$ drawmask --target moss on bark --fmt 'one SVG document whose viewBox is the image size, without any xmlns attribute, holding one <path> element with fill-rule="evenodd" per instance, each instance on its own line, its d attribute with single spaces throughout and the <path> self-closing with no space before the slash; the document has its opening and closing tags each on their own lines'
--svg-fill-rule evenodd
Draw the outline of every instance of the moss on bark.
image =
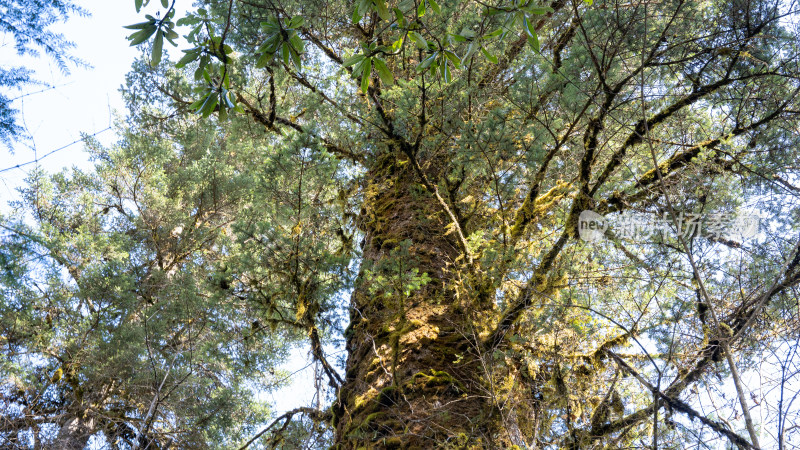
<svg viewBox="0 0 800 450">
<path fill-rule="evenodd" d="M 473 316 L 466 313 L 463 300 L 457 300 L 453 288 L 452 267 L 459 254 L 457 243 L 446 234 L 447 218 L 430 194 L 420 189 L 411 167 L 403 162 L 403 155 L 387 154 L 377 160 L 369 173 L 360 223 L 365 235 L 364 258 L 360 279 L 351 299 L 351 324 L 346 333 L 349 356 L 345 383 L 334 406 L 337 448 L 435 448 L 460 442 L 481 446 L 487 442 L 495 424 L 494 410 L 486 398 L 479 367 L 479 358 L 474 355 L 468 331 Z M 401 267 L 410 273 L 427 276 L 427 282 L 407 292 L 385 281 L 391 275 L 379 271 L 380 267 Z M 366 275 L 382 273 L 384 285 Z M 395 250 L 402 244 L 405 252 L 399 257 Z"/>
</svg>

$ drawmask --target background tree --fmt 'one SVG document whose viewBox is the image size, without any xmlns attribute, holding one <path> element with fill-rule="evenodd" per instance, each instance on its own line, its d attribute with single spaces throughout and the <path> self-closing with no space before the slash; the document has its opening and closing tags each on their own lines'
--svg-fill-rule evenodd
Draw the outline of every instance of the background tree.
<svg viewBox="0 0 800 450">
<path fill-rule="evenodd" d="M 54 60 L 63 72 L 68 73 L 70 64 L 85 64 L 67 52 L 75 46 L 62 35 L 48 30 L 51 25 L 64 21 L 72 14 L 85 15 L 86 11 L 69 1 L 55 0 L 3 0 L 0 4 L 0 31 L 6 38 L 10 38 L 16 52 L 20 56 L 38 56 L 42 51 Z M 6 142 L 17 139 L 22 131 L 16 117 L 18 111 L 11 106 L 14 99 L 0 91 L 0 139 Z M 23 86 L 38 83 L 32 76 L 32 71 L 24 67 L 4 66 L 0 67 L 0 86 L 3 90 L 18 89 Z"/>
<path fill-rule="evenodd" d="M 279 382 L 281 375 L 267 370 L 275 365 L 277 341 L 287 337 L 282 333 L 265 337 L 248 310 L 231 305 L 239 300 L 228 294 L 233 282 L 224 255 L 229 244 L 231 200 L 243 196 L 243 181 L 231 173 L 236 169 L 205 150 L 215 137 L 197 127 L 184 129 L 183 152 L 179 157 L 173 153 L 173 144 L 150 134 L 125 135 L 118 148 L 107 150 L 93 144 L 97 173 L 64 173 L 50 178 L 36 173 L 17 208 L 29 210 L 36 228 L 14 220 L 5 227 L 4 245 L 3 344 L 5 350 L 2 429 L 5 443 L 63 448 L 84 448 L 92 434 L 103 433 L 108 443 L 120 447 L 203 447 L 209 442 L 239 442 L 251 428 L 244 424 L 266 420 L 266 405 L 258 401 L 247 383 L 256 380 L 266 388 Z"/>
<path fill-rule="evenodd" d="M 156 143 L 163 156 L 146 151 L 124 164 L 113 160 L 104 166 L 136 181 L 144 167 L 156 171 L 151 198 L 133 188 L 115 210 L 135 226 L 127 245 L 147 245 L 147 251 L 128 251 L 123 261 L 151 268 L 166 283 L 157 292 L 203 311 L 225 311 L 223 327 L 273 325 L 259 338 L 271 343 L 289 336 L 305 339 L 328 385 L 330 408 L 300 408 L 278 417 L 244 443 L 277 446 L 304 439 L 293 419 L 315 423 L 314 434 L 339 448 L 378 447 L 680 447 L 722 439 L 737 447 L 758 448 L 762 439 L 787 442 L 786 418 L 798 413 L 784 403 L 762 420 L 749 412 L 765 396 L 748 389 L 746 370 L 780 359 L 781 375 L 771 383 L 782 392 L 797 377 L 789 340 L 798 333 L 797 127 L 798 57 L 795 3 L 761 1 L 567 2 L 386 2 L 231 1 L 205 1 L 179 21 L 166 1 L 162 13 L 132 26 L 131 44 L 150 44 L 149 66 L 141 63 L 130 76 L 131 142 Z M 618 219 L 635 212 L 663 217 L 664 233 L 633 241 L 611 229 L 601 241 L 590 245 L 578 238 L 578 218 L 585 209 Z M 719 216 L 756 207 L 767 225 L 755 239 L 676 226 L 690 215 Z M 32 238 L 50 227 L 41 217 L 31 232 L 12 227 L 8 239 L 41 245 L 45 260 L 70 271 L 59 246 Z M 193 222 L 204 207 L 225 224 L 223 237 L 198 241 Z M 162 63 L 163 40 L 173 41 L 183 25 L 192 48 L 175 64 Z M 343 371 L 325 355 L 341 330 L 347 355 Z M 25 277 L 40 273 L 17 262 L 9 279 L 43 298 Z M 128 297 L 138 309 L 170 304 L 170 300 L 150 301 L 140 287 Z M 203 170 L 188 183 L 177 168 L 205 166 L 213 160 L 221 178 Z M 148 411 L 140 407 L 129 421 L 148 437 Z M 232 412 L 248 410 L 241 402 L 225 410 L 245 430 L 254 423 Z M 162 445 L 181 433 L 167 426 L 150 438 Z M 97 183 L 80 192 L 103 192 L 113 178 L 101 171 Z M 75 302 L 103 284 L 76 282 Z M 198 244 L 172 248 L 161 240 L 174 234 Z M 210 446 L 239 437 L 238 433 L 204 436 Z M 242 362 L 247 354 L 228 351 L 207 356 Z M 197 295 L 210 276 L 222 293 Z M 208 340 L 223 342 L 231 337 L 209 325 Z M 225 189 L 185 191 L 220 179 Z M 35 378 L 36 368 L 20 363 L 18 377 Z M 176 416 L 179 405 L 163 405 L 163 421 Z M 140 338 L 131 355 L 145 355 L 147 339 Z M 79 415 L 59 428 L 90 425 Z M 72 307 L 73 319 L 91 317 L 92 311 Z M 245 379 L 251 375 L 232 364 L 224 369 Z M 45 192 L 31 190 L 28 211 Z M 166 289 L 177 277 L 189 291 Z M 187 415 L 186 424 L 205 425 L 197 416 Z M 28 349 L 37 333 L 22 335 Z M 39 356 L 56 368 L 55 356 Z M 711 391 L 723 380 L 730 388 Z M 105 291 L 123 283 L 109 280 Z"/>
</svg>

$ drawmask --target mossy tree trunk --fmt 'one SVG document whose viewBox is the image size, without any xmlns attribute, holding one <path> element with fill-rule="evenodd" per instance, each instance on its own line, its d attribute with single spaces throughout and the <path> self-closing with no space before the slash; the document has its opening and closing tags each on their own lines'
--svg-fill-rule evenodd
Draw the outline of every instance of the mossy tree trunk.
<svg viewBox="0 0 800 450">
<path fill-rule="evenodd" d="M 90 438 L 95 432 L 95 421 L 91 418 L 84 419 L 77 417 L 73 417 L 66 420 L 61 426 L 58 433 L 56 444 L 58 448 L 66 450 L 79 450 L 85 448 L 88 443 Z"/>
<path fill-rule="evenodd" d="M 403 448 L 430 448 L 448 444 L 487 443 L 494 432 L 495 409 L 482 381 L 486 379 L 481 367 L 477 340 L 481 330 L 474 325 L 492 304 L 458 294 L 460 249 L 452 233 L 447 234 L 448 220 L 431 193 L 420 184 L 408 160 L 401 156 L 389 154 L 375 163 L 370 171 L 361 217 L 361 228 L 365 234 L 363 260 L 359 281 L 351 299 L 351 324 L 346 333 L 348 354 L 346 380 L 334 408 L 337 444 L 341 448 L 380 446 Z"/>
</svg>

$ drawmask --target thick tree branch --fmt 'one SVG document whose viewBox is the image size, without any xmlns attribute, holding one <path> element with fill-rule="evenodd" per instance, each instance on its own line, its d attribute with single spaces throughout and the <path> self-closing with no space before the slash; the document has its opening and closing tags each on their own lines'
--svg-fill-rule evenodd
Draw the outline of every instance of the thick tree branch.
<svg viewBox="0 0 800 450">
<path fill-rule="evenodd" d="M 274 131 L 278 131 L 275 125 L 276 123 L 293 129 L 301 133 L 306 133 L 304 127 L 297 123 L 279 116 L 275 116 L 271 119 L 248 101 L 245 97 L 240 94 L 237 97 L 237 101 L 245 106 L 246 112 L 257 122 Z M 320 141 L 327 151 L 335 155 L 360 164 L 366 164 L 367 160 L 366 155 L 349 151 L 342 148 L 336 145 L 326 138 L 318 135 L 311 135 Z"/>
<path fill-rule="evenodd" d="M 620 368 L 634 377 L 637 381 L 663 400 L 673 409 L 681 412 L 693 419 L 697 419 L 709 427 L 716 432 L 725 436 L 733 443 L 741 448 L 759 448 L 752 445 L 745 439 L 735 433 L 726 426 L 720 422 L 716 422 L 707 418 L 703 415 L 692 408 L 686 403 L 680 400 L 669 396 L 657 389 L 632 367 L 625 362 L 621 357 L 612 351 L 606 350 L 605 353 L 610 356 Z"/>
<path fill-rule="evenodd" d="M 650 130 L 657 125 L 662 123 L 682 109 L 690 106 L 705 97 L 717 91 L 721 88 L 738 81 L 743 81 L 760 75 L 749 75 L 744 77 L 723 79 L 695 90 L 689 95 L 675 102 L 651 117 L 646 121 L 642 119 L 635 126 L 633 131 L 613 155 L 601 174 L 597 179 L 590 191 L 588 195 L 593 196 L 618 166 L 622 164 L 623 160 L 629 149 L 642 142 L 644 138 L 645 128 Z"/>
<path fill-rule="evenodd" d="M 279 434 L 285 431 L 294 416 L 298 414 L 304 414 L 308 416 L 316 422 L 325 422 L 329 420 L 331 415 L 330 412 L 324 412 L 316 409 L 304 407 L 294 409 L 283 414 L 276 419 L 239 448 L 239 450 L 244 450 L 266 433 L 273 429 L 277 425 L 281 422 L 284 422 L 275 434 Z"/>
</svg>

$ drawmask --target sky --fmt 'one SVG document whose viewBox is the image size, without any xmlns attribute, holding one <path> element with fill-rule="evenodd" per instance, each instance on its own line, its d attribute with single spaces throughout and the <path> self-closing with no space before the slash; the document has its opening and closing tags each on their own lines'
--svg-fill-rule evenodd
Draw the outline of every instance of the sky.
<svg viewBox="0 0 800 450">
<path fill-rule="evenodd" d="M 52 30 L 63 34 L 77 46 L 71 51 L 73 55 L 90 63 L 92 67 L 77 67 L 70 65 L 70 75 L 63 74 L 52 59 L 44 55 L 38 58 L 19 57 L 13 49 L 13 39 L 9 36 L 0 36 L 0 63 L 4 66 L 23 65 L 35 71 L 35 78 L 48 86 L 30 85 L 9 93 L 11 98 L 20 97 L 11 105 L 21 112 L 17 118 L 31 136 L 30 140 L 16 143 L 12 155 L 5 149 L 0 149 L 0 170 L 31 161 L 51 151 L 80 140 L 82 133 L 92 134 L 108 128 L 115 110 L 123 111 L 124 106 L 119 91 L 125 74 L 138 53 L 137 49 L 129 47 L 125 38 L 128 32 L 121 26 L 139 21 L 132 1 L 82 0 L 78 3 L 91 13 L 91 17 L 72 17 L 67 22 L 53 26 Z M 74 165 L 84 168 L 90 167 L 83 145 L 79 142 L 40 160 L 39 166 L 52 173 Z M 16 197 L 16 190 L 36 163 L 21 168 L 0 173 L 0 211 L 6 210 L 6 202 Z M 103 143 L 113 142 L 115 136 L 113 130 L 105 130 L 96 137 Z"/>
<path fill-rule="evenodd" d="M 143 21 L 144 12 L 137 14 L 132 0 L 76 0 L 77 4 L 92 14 L 88 17 L 74 17 L 51 28 L 76 44 L 71 54 L 89 63 L 90 67 L 70 67 L 70 74 L 64 75 L 54 61 L 44 54 L 38 58 L 19 57 L 13 49 L 12 37 L 0 35 L 0 66 L 24 66 L 35 71 L 35 78 L 48 85 L 30 85 L 9 93 L 10 98 L 20 97 L 11 105 L 21 113 L 17 117 L 31 138 L 13 145 L 13 152 L 0 148 L 0 214 L 9 212 L 8 203 L 18 197 L 17 189 L 23 186 L 27 174 L 37 166 L 51 173 L 75 167 L 90 171 L 92 165 L 81 141 L 82 133 L 93 134 L 100 132 L 95 138 L 107 146 L 117 139 L 112 127 L 115 115 L 125 116 L 125 107 L 119 90 L 132 63 L 141 50 L 129 46 L 126 36 L 133 32 L 122 27 Z M 277 414 L 298 406 L 310 404 L 313 394 L 313 376 L 307 349 L 295 349 L 282 369 L 291 375 L 292 385 L 274 394 L 263 393 L 268 400 L 273 400 Z M 38 162 L 19 168 L 3 170 L 38 160 Z M 161 2 L 151 2 L 156 9 Z M 166 45 L 165 50 L 170 51 L 173 47 Z M 182 0 L 188 7 L 189 0 Z M 172 57 L 179 53 L 172 50 Z"/>
</svg>

